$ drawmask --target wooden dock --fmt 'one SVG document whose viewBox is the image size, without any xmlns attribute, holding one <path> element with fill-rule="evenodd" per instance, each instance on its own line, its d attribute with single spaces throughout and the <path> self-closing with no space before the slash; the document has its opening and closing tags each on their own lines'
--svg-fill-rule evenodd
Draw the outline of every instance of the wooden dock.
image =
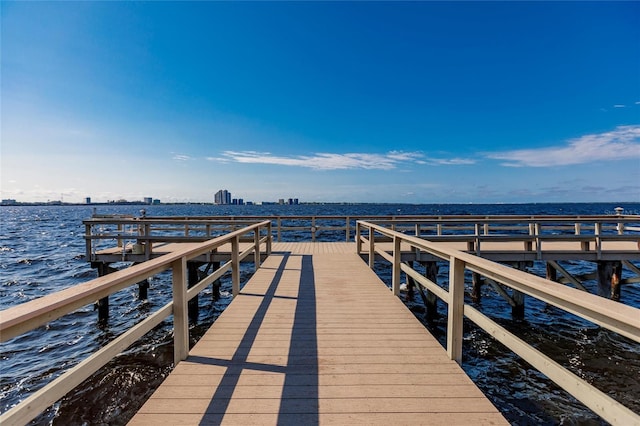
<svg viewBox="0 0 640 426">
<path fill-rule="evenodd" d="M 180 363 L 131 421 L 131 425 L 182 424 L 289 424 L 293 425 L 338 424 L 507 424 L 504 418 L 423 326 L 356 253 L 355 243 L 274 243 L 272 253 L 203 337 L 190 351 L 187 359 Z"/>
</svg>

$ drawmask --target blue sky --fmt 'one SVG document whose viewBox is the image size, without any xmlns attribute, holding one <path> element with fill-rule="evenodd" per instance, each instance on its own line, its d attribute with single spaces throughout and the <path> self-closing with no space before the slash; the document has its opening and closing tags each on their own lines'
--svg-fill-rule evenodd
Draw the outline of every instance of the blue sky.
<svg viewBox="0 0 640 426">
<path fill-rule="evenodd" d="M 26 201 L 138 199 L 148 196 L 167 201 L 211 202 L 216 191 L 225 188 L 244 200 L 265 201 L 294 197 L 302 201 L 442 203 L 597 201 L 640 201 L 640 2 L 242 2 L 1 2 L 1 197 Z"/>
</svg>

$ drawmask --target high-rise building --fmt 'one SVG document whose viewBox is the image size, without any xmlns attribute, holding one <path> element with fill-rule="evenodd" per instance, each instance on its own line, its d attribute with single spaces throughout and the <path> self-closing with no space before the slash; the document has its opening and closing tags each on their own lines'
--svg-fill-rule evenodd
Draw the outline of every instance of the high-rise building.
<svg viewBox="0 0 640 426">
<path fill-rule="evenodd" d="M 217 205 L 224 205 L 231 204 L 231 194 L 228 190 L 224 189 L 226 190 L 220 190 L 215 194 L 214 199 L 214 203 Z"/>
</svg>

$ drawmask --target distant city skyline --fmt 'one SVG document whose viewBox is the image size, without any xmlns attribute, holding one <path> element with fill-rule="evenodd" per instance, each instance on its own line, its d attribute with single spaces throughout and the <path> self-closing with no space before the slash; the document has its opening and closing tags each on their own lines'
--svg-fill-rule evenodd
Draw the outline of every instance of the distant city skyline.
<svg viewBox="0 0 640 426">
<path fill-rule="evenodd" d="M 8 2 L 0 2 L 0 21 L 2 30 L 1 91 L 0 198 L 28 202 L 60 201 L 82 203 L 86 196 L 97 202 L 150 197 L 167 202 L 212 202 L 216 188 L 227 188 L 253 202 L 293 197 L 310 202 L 490 203 L 640 201 L 640 25 L 640 2 Z"/>
</svg>

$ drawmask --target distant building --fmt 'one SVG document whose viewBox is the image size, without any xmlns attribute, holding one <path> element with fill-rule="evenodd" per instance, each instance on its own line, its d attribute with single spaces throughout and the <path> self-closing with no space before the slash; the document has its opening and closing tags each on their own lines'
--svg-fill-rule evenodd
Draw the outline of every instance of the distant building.
<svg viewBox="0 0 640 426">
<path fill-rule="evenodd" d="M 152 204 L 153 200 L 153 198 L 151 197 L 145 197 L 143 201 L 146 204 L 150 204 L 148 205 Z"/>
<path fill-rule="evenodd" d="M 278 204 L 283 205 L 284 205 L 284 199 L 279 199 Z"/>
<path fill-rule="evenodd" d="M 160 199 L 153 199 L 152 203 L 153 205 L 157 205 L 161 204 L 161 203 Z"/>
<path fill-rule="evenodd" d="M 238 205 L 244 205 L 244 200 L 241 198 L 240 198 L 236 201 L 238 201 Z"/>
<path fill-rule="evenodd" d="M 91 197 L 86 197 L 85 200 L 85 204 L 91 204 Z"/>
<path fill-rule="evenodd" d="M 299 203 L 299 199 L 298 198 L 294 198 L 293 200 L 293 204 L 296 205 L 300 204 Z"/>
<path fill-rule="evenodd" d="M 214 203 L 217 205 L 226 205 L 231 204 L 232 200 L 231 198 L 231 194 L 228 190 L 224 189 L 226 190 L 220 190 L 215 194 L 214 199 Z"/>
<path fill-rule="evenodd" d="M 1 204 L 4 205 L 16 205 L 17 203 L 18 202 L 14 199 L 2 199 Z"/>
</svg>

